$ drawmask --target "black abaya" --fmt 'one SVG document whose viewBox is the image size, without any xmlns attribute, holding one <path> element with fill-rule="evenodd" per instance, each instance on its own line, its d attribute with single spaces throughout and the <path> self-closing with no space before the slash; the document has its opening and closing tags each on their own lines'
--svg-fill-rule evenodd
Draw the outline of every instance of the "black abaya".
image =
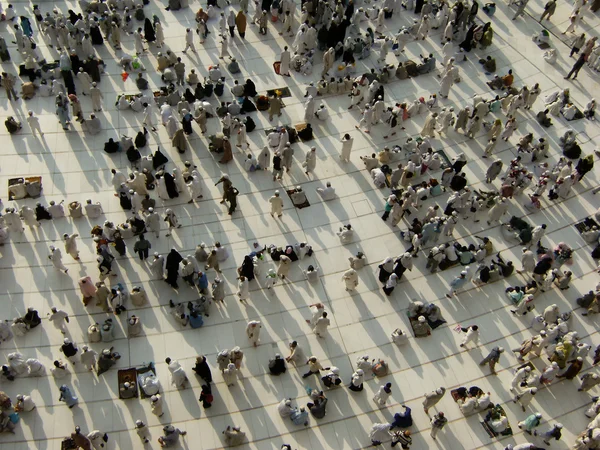
<svg viewBox="0 0 600 450">
<path fill-rule="evenodd" d="M 159 150 L 161 149 L 157 149 L 153 156 L 153 166 L 154 170 L 156 170 L 161 167 L 165 165 L 170 160 Z"/>
<path fill-rule="evenodd" d="M 104 41 L 99 27 L 97 26 L 93 26 L 91 27 L 90 28 L 90 35 L 92 42 L 93 45 L 103 45 Z"/>
<path fill-rule="evenodd" d="M 459 44 L 459 47 L 463 49 L 464 51 L 469 52 L 470 52 L 472 48 L 474 32 L 476 25 L 472 25 L 467 32 L 464 41 Z"/>
<path fill-rule="evenodd" d="M 179 196 L 173 176 L 169 173 L 167 171 L 164 175 L 164 177 L 166 188 L 168 194 L 170 199 L 171 199 L 175 198 Z"/>
<path fill-rule="evenodd" d="M 147 42 L 154 42 L 156 39 L 155 31 L 152 23 L 149 18 L 146 18 L 144 24 L 144 38 L 145 38 Z"/>
<path fill-rule="evenodd" d="M 255 279 L 254 270 L 254 265 L 252 260 L 253 259 L 248 256 L 246 256 L 242 264 L 240 271 L 240 275 L 246 277 L 247 281 L 251 281 Z"/>
<path fill-rule="evenodd" d="M 177 288 L 177 284 L 179 265 L 183 258 L 174 248 L 168 255 L 166 259 L 166 268 L 167 276 L 166 280 L 172 287 Z"/>
<path fill-rule="evenodd" d="M 119 199 L 121 207 L 125 210 L 131 210 L 132 208 L 132 203 L 127 193 L 123 192 L 122 191 L 119 195 Z"/>
<path fill-rule="evenodd" d="M 414 13 L 416 14 L 420 14 L 424 4 L 424 0 L 416 0 Z"/>
</svg>

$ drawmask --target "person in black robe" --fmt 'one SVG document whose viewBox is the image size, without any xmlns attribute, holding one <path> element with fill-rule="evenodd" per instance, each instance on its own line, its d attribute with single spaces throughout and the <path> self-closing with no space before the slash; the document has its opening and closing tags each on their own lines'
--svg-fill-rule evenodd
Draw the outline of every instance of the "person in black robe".
<svg viewBox="0 0 600 450">
<path fill-rule="evenodd" d="M 103 45 L 104 41 L 99 27 L 98 25 L 97 18 L 96 20 L 95 18 L 90 27 L 90 31 L 89 32 L 91 39 L 93 45 Z"/>
<path fill-rule="evenodd" d="M 41 203 L 37 203 L 36 206 L 35 210 L 36 218 L 38 221 L 43 220 L 50 220 L 52 219 L 52 215 L 50 213 Z"/>
<path fill-rule="evenodd" d="M 344 11 L 344 16 L 346 20 L 350 20 L 352 17 L 354 13 L 354 9 L 355 10 L 353 1 L 350 0 L 346 6 L 345 13 Z"/>
<path fill-rule="evenodd" d="M 261 3 L 261 10 L 269 12 L 271 8 L 272 2 L 272 0 L 262 0 Z"/>
<path fill-rule="evenodd" d="M 78 16 L 73 10 L 69 9 L 68 11 L 69 19 L 68 19 L 71 23 L 73 25 L 76 23 L 79 18 Z"/>
<path fill-rule="evenodd" d="M 146 17 L 144 24 L 144 38 L 145 38 L 147 42 L 154 42 L 156 39 L 155 30 L 153 25 L 150 19 Z"/>
<path fill-rule="evenodd" d="M 400 258 L 398 258 L 395 262 L 394 272 L 398 277 L 398 282 L 400 282 L 400 280 L 407 269 L 403 265 Z"/>
<path fill-rule="evenodd" d="M 194 94 L 190 89 L 191 88 L 187 88 L 183 95 L 186 101 L 188 101 L 190 104 L 191 105 L 193 104 L 196 98 Z"/>
<path fill-rule="evenodd" d="M 193 117 L 189 112 L 186 112 L 181 121 L 182 125 L 182 128 L 185 134 L 189 135 L 193 133 L 192 125 Z"/>
<path fill-rule="evenodd" d="M 202 100 L 205 96 L 205 89 L 201 82 L 196 85 L 196 87 L 194 93 L 194 95 L 195 99 L 200 100 Z"/>
<path fill-rule="evenodd" d="M 105 143 L 104 147 L 104 151 L 107 153 L 115 153 L 121 150 L 120 144 L 117 142 L 115 142 L 113 138 L 109 138 L 108 142 Z"/>
<path fill-rule="evenodd" d="M 129 162 L 134 166 L 141 160 L 141 153 L 136 148 L 132 146 L 127 150 L 126 155 Z"/>
<path fill-rule="evenodd" d="M 256 111 L 257 109 L 254 103 L 246 96 L 243 100 L 241 106 L 241 112 L 244 113 L 248 113 Z"/>
<path fill-rule="evenodd" d="M 196 358 L 196 363 L 192 370 L 201 378 L 208 384 L 212 382 L 212 375 L 210 367 L 206 361 L 206 357 L 201 355 Z"/>
<path fill-rule="evenodd" d="M 82 63 L 79 57 L 74 50 L 70 54 L 71 65 L 72 69 L 71 68 L 72 72 L 73 73 L 77 74 L 79 72 L 79 68 L 82 67 Z"/>
<path fill-rule="evenodd" d="M 128 193 L 126 192 L 120 192 L 119 195 L 119 199 L 121 207 L 125 210 L 131 210 L 132 208 L 132 203 Z"/>
<path fill-rule="evenodd" d="M 159 147 L 155 153 L 154 152 L 153 159 L 153 166 L 154 170 L 157 170 L 168 163 L 169 159 L 160 151 Z"/>
<path fill-rule="evenodd" d="M 172 249 L 170 253 L 167 256 L 165 265 L 166 267 L 167 277 L 165 281 L 174 288 L 177 289 L 178 287 L 177 281 L 179 274 L 179 265 L 183 258 L 175 249 Z"/>
<path fill-rule="evenodd" d="M 415 8 L 414 13 L 417 14 L 421 14 L 422 9 L 424 4 L 424 0 L 416 0 L 415 4 Z"/>
<path fill-rule="evenodd" d="M 141 148 L 145 147 L 147 143 L 147 131 L 145 127 L 144 126 L 143 131 L 138 132 L 134 141 L 135 145 L 138 149 Z"/>
<path fill-rule="evenodd" d="M 313 139 L 313 132 L 311 124 L 307 124 L 305 128 L 298 132 L 298 137 L 303 141 L 308 141 Z"/>
<path fill-rule="evenodd" d="M 464 40 L 459 44 L 459 47 L 463 49 L 466 52 L 470 52 L 472 49 L 474 33 L 474 31 L 477 25 L 473 24 L 468 30 Z"/>
<path fill-rule="evenodd" d="M 245 84 L 244 85 L 244 96 L 251 97 L 255 97 L 258 95 L 256 89 L 256 87 L 254 83 L 251 79 L 247 79 Z"/>
<path fill-rule="evenodd" d="M 174 179 L 174 178 L 171 173 L 167 172 L 165 172 L 163 176 L 165 181 L 166 189 L 170 199 L 176 198 L 179 196 Z"/>
<path fill-rule="evenodd" d="M 63 70 L 62 69 L 61 74 L 63 78 L 65 86 L 67 90 L 68 94 L 72 94 L 76 95 L 76 90 L 73 75 L 71 70 Z"/>
<path fill-rule="evenodd" d="M 41 319 L 37 310 L 36 311 L 33 307 L 29 307 L 31 308 L 28 308 L 27 312 L 23 318 L 23 321 L 27 324 L 30 329 L 34 328 L 41 324 Z"/>
<path fill-rule="evenodd" d="M 100 82 L 101 78 L 99 66 L 99 62 L 94 56 L 90 56 L 85 64 L 85 70 L 90 76 L 94 82 Z"/>
<path fill-rule="evenodd" d="M 255 279 L 254 270 L 254 264 L 252 258 L 248 255 L 246 255 L 242 264 L 239 270 L 239 275 L 242 276 L 246 277 L 247 281 L 251 281 Z"/>
</svg>

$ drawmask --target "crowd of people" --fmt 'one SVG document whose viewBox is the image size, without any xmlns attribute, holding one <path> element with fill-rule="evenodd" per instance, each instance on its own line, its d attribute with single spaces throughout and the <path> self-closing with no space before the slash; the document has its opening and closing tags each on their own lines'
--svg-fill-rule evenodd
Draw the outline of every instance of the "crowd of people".
<svg viewBox="0 0 600 450">
<path fill-rule="evenodd" d="M 0 55 L 4 63 L 1 78 L 13 114 L 4 119 L 10 137 L 29 132 L 41 144 L 52 129 L 21 101 L 47 96 L 63 131 L 91 137 L 108 131 L 103 151 L 116 160 L 123 153 L 129 166 L 110 170 L 112 192 L 127 217 L 121 224 L 109 219 L 99 201 L 44 201 L 41 180 L 17 179 L 10 183 L 10 201 L 0 217 L 0 245 L 13 245 L 24 239 L 25 226 L 32 232 L 68 215 L 73 223 L 87 215 L 97 273 L 81 260 L 78 241 L 88 234 L 82 225 L 50 245 L 47 256 L 52 267 L 71 278 L 71 261 L 81 264 L 84 275 L 75 277 L 84 307 L 93 322 L 53 304 L 46 318 L 31 305 L 17 317 L 0 322 L 0 342 L 14 342 L 0 376 L 8 392 L 20 378 L 49 376 L 57 380 L 56 393 L 69 409 L 79 406 L 79 386 L 69 376 L 82 373 L 74 368 L 96 372 L 96 377 L 123 365 L 119 346 L 124 344 L 114 336 L 122 318 L 126 339 L 144 338 L 144 318 L 135 310 L 153 304 L 148 284 L 167 282 L 173 299 L 159 299 L 160 309 L 183 332 L 211 322 L 215 307 L 226 308 L 226 287 L 232 285 L 235 299 L 246 309 L 254 302 L 255 290 L 290 285 L 292 264 L 297 261 L 306 283 L 315 284 L 320 280 L 319 249 L 306 242 L 292 242 L 284 246 L 253 244 L 244 255 L 232 255 L 228 244 L 194 242 L 194 250 L 173 247 L 166 253 L 151 251 L 188 224 L 185 209 L 215 202 L 205 188 L 209 181 L 220 191 L 228 216 L 239 217 L 238 201 L 249 193 L 235 187 L 229 168 L 239 161 L 243 178 L 259 177 L 261 173 L 279 187 L 268 197 L 269 220 L 285 222 L 285 197 L 298 209 L 310 207 L 310 199 L 294 173 L 297 165 L 308 181 L 317 180 L 324 150 L 315 139 L 315 130 L 332 123 L 334 97 L 349 97 L 343 102 L 355 122 L 339 139 L 339 163 L 350 170 L 352 164 L 363 169 L 384 198 L 381 217 L 406 248 L 397 257 L 390 250 L 383 257 L 365 249 L 348 258 L 348 267 L 336 275 L 348 297 L 362 290 L 368 255 L 377 260 L 375 275 L 383 298 L 395 302 L 414 268 L 445 279 L 448 290 L 427 302 L 414 297 L 406 309 L 409 326 L 390 330 L 390 340 L 401 349 L 434 337 L 447 322 L 439 302 L 459 302 L 467 291 L 487 292 L 487 285 L 504 284 L 505 297 L 498 300 L 502 321 L 534 316 L 527 336 L 514 352 L 509 390 L 524 415 L 514 422 L 522 432 L 549 446 L 550 440 L 561 440 L 563 426 L 534 400 L 580 376 L 579 392 L 587 393 L 600 383 L 600 375 L 588 369 L 600 362 L 600 346 L 592 346 L 593 336 L 578 333 L 573 316 L 581 314 L 586 321 L 600 312 L 600 283 L 584 295 L 570 290 L 572 280 L 585 275 L 573 269 L 576 243 L 560 241 L 555 246 L 546 234 L 549 228 L 539 211 L 564 201 L 570 201 L 588 187 L 596 156 L 569 127 L 555 143 L 546 133 L 530 131 L 525 119 L 539 123 L 545 130 L 560 121 L 595 121 L 596 100 L 579 107 L 564 86 L 543 96 L 539 83 L 522 83 L 512 68 L 497 75 L 496 59 L 489 54 L 477 59 L 489 80 L 486 88 L 463 104 L 447 102 L 467 73 L 470 54 L 482 55 L 494 44 L 496 4 L 467 1 L 210 0 L 194 13 L 185 0 L 168 0 L 165 11 L 176 18 L 175 12 L 192 16 L 197 29 L 185 27 L 172 42 L 165 33 L 163 16 L 144 0 L 79 1 L 79 11 L 6 5 L 2 13 Z M 368 384 L 377 384 L 372 401 L 381 410 L 398 410 L 387 423 L 374 423 L 364 439 L 372 444 L 409 449 L 417 432 L 409 405 L 392 403 L 396 382 L 386 354 L 374 358 L 361 354 L 346 374 L 294 340 L 289 343 L 289 356 L 273 353 L 263 364 L 271 376 L 290 377 L 289 368 L 298 368 L 307 399 L 271 398 L 281 418 L 302 430 L 314 420 L 320 424 L 336 396 L 330 391 L 347 387 L 349 396 L 360 396 Z M 254 26 L 259 37 L 278 32 L 287 43 L 272 63 L 283 86 L 293 77 L 310 80 L 301 94 L 302 123 L 285 123 L 285 93 L 278 88 L 262 96 L 251 76 L 242 76 L 246 59 L 232 57 L 233 47 L 243 53 L 248 29 Z M 235 390 L 243 378 L 244 357 L 261 345 L 261 331 L 270 325 L 257 313 L 244 320 L 246 341 L 232 348 L 217 348 L 214 359 L 196 354 L 193 370 L 201 384 L 198 400 L 206 411 L 218 400 L 216 384 Z M 161 385 L 153 362 L 118 380 L 118 399 L 146 398 L 149 411 L 161 421 L 161 448 L 178 445 L 187 432 L 165 422 L 165 396 L 173 395 Z M 450 394 L 463 415 L 482 414 L 482 426 L 494 438 L 510 435 L 510 406 L 492 403 L 492 393 L 477 387 L 455 387 Z M 564 34 L 573 38 L 569 48 L 558 42 L 545 59 L 554 58 L 562 45 L 569 57 L 578 56 L 563 78 L 575 80 L 585 66 L 597 71 L 600 45 L 576 30 L 584 17 L 600 6 L 576 0 Z M 134 138 L 107 127 L 103 116 L 112 102 L 103 91 L 103 79 L 111 78 L 111 62 L 100 57 L 108 47 L 114 56 L 123 83 L 134 81 L 136 93 L 127 93 L 123 88 L 113 107 L 123 114 L 130 110 L 137 130 Z M 0 431 L 14 433 L 37 407 L 31 393 L 0 394 Z M 45 329 L 50 321 L 59 334 L 50 338 L 63 355 L 55 354 L 51 365 L 29 356 L 19 341 L 41 324 Z M 423 411 L 429 422 L 419 424 L 435 441 L 454 416 L 437 405 L 450 389 L 443 386 L 423 394 Z M 389 85 L 424 76 L 439 82 L 439 89 L 428 96 L 391 101 Z M 462 136 L 476 146 L 486 168 L 483 180 L 474 179 L 468 165 L 474 157 L 437 150 L 450 137 Z M 310 316 L 305 322 L 319 340 L 327 341 L 335 310 L 327 299 L 308 305 Z M 113 431 L 90 428 L 87 434 L 75 423 L 62 448 L 103 449 Z M 584 413 L 593 421 L 575 438 L 574 450 L 600 448 L 600 406 L 598 396 Z M 578 231 L 596 261 L 600 256 L 600 208 Z M 147 284 L 127 286 L 123 276 L 129 257 L 138 258 L 152 276 Z M 456 325 L 458 352 L 479 347 L 480 324 Z M 184 390 L 191 385 L 184 363 L 168 356 L 164 361 L 172 387 Z M 504 347 L 494 344 L 478 364 L 498 376 L 499 362 L 513 357 Z M 363 133 L 390 143 L 380 148 L 361 149 L 360 159 L 353 155 L 354 140 Z M 247 442 L 247 434 L 240 425 L 230 424 L 221 433 L 227 447 Z M 423 51 L 417 61 L 405 56 L 411 46 L 439 39 L 440 55 Z M 357 233 L 351 222 L 335 228 L 341 247 L 357 244 Z M 123 425 L 135 431 L 144 445 L 153 437 L 145 416 Z M 195 161 L 208 154 L 223 171 L 211 182 Z M 556 289 L 573 305 L 563 312 L 556 304 L 535 308 Z M 511 20 L 529 20 L 527 0 L 509 3 Z M 343 194 L 329 182 L 315 191 L 323 202 L 334 202 Z M 221 61 L 204 68 L 189 55 L 214 52 Z M 164 130 L 172 147 L 181 157 L 177 162 L 168 148 L 149 149 Z M 74 342 L 71 322 L 74 318 L 86 331 L 86 344 Z M 257 116 L 262 110 L 272 127 L 257 138 Z M 539 21 L 543 26 L 556 12 L 556 1 L 549 0 Z M 232 282 L 222 270 L 233 259 L 242 261 Z M 514 157 L 505 163 L 496 147 L 502 143 L 513 146 Z M 391 19 L 408 16 L 413 24 L 392 31 Z M 509 450 L 539 449 L 536 443 L 507 444 Z M 475 224 L 487 224 L 481 236 L 464 232 Z M 424 117 L 419 133 L 408 137 L 406 130 Z M 519 248 L 520 264 L 509 260 L 510 247 Z M 547 43 L 547 32 L 533 35 L 535 44 Z M 498 227 L 506 245 L 497 241 L 493 229 Z M 104 320 L 92 317 L 97 306 Z M 217 367 L 222 379 L 212 379 Z M 37 199 L 33 209 L 26 198 Z M 301 154 L 299 142 L 308 144 Z"/>
</svg>

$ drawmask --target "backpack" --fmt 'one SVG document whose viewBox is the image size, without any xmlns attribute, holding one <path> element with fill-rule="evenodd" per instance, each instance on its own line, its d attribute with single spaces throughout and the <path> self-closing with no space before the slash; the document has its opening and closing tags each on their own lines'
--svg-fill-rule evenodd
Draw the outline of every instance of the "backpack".
<svg viewBox="0 0 600 450">
<path fill-rule="evenodd" d="M 387 364 L 384 360 L 380 359 L 374 364 L 373 363 L 372 369 L 373 375 L 378 377 L 382 377 L 388 374 L 388 366 Z"/>
</svg>

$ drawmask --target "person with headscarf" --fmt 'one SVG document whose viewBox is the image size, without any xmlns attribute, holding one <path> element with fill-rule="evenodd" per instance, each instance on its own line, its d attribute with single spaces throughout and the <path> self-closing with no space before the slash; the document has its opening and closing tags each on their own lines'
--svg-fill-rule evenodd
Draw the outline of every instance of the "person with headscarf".
<svg viewBox="0 0 600 450">
<path fill-rule="evenodd" d="M 170 253 L 166 256 L 166 262 L 165 266 L 167 274 L 166 282 L 176 289 L 178 288 L 177 281 L 179 274 L 179 265 L 183 258 L 175 249 L 171 249 Z"/>
<path fill-rule="evenodd" d="M 357 369 L 353 374 L 352 376 L 350 385 L 347 387 L 351 390 L 355 392 L 359 392 L 363 390 L 364 371 L 361 369 Z"/>
</svg>

